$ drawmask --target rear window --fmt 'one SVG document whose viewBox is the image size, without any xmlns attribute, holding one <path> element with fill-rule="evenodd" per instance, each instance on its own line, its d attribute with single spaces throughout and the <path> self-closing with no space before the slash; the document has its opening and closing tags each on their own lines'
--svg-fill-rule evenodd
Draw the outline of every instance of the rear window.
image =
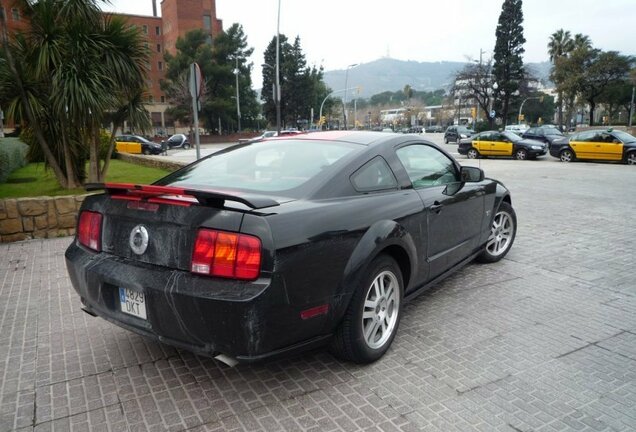
<svg viewBox="0 0 636 432">
<path fill-rule="evenodd" d="M 285 195 L 285 191 L 296 189 L 308 183 L 347 155 L 362 146 L 349 143 L 290 139 L 266 141 L 242 146 L 236 146 L 214 154 L 194 164 L 176 172 L 158 181 L 157 185 L 186 186 L 195 188 L 228 189 Z"/>
</svg>

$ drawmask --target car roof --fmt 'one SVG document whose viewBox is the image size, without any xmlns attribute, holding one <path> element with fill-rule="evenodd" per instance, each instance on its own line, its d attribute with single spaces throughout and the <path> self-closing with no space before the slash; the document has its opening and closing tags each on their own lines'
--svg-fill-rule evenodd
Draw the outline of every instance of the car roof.
<svg viewBox="0 0 636 432">
<path fill-rule="evenodd" d="M 388 140 L 395 137 L 408 135 L 384 132 L 366 131 L 321 131 L 317 132 L 312 132 L 288 135 L 269 139 L 274 140 L 294 140 L 337 141 L 347 142 L 367 146 L 371 146 Z"/>
</svg>

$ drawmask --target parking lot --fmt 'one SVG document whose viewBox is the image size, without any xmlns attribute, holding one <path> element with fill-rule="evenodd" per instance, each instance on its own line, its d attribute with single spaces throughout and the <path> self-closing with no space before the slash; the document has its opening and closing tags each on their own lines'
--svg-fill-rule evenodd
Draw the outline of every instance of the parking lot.
<svg viewBox="0 0 636 432">
<path fill-rule="evenodd" d="M 636 286 L 634 275 L 636 251 L 636 167 L 617 164 L 593 163 L 561 163 L 548 155 L 536 161 L 472 160 L 456 155 L 465 165 L 479 166 L 510 188 L 519 223 L 516 243 L 504 261 L 489 265 L 471 264 L 406 306 L 397 337 L 387 355 L 373 365 L 361 366 L 340 362 L 325 351 L 263 364 L 230 366 L 148 340 L 84 313 L 67 276 L 63 254 L 71 238 L 0 244 L 0 432 L 36 430 L 155 431 L 311 430 L 316 431 L 398 430 L 455 431 L 628 431 L 636 429 Z M 423 137 L 441 142 L 441 134 L 428 134 Z M 457 146 L 440 144 L 453 151 Z"/>
</svg>

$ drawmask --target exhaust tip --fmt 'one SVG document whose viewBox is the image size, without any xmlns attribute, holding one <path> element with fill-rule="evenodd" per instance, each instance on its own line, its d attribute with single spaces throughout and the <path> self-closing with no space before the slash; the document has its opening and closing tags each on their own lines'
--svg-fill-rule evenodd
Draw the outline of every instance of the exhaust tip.
<svg viewBox="0 0 636 432">
<path fill-rule="evenodd" d="M 238 364 L 238 362 L 236 359 L 229 356 L 225 354 L 220 354 L 214 357 L 214 359 L 223 363 L 232 368 Z"/>
</svg>

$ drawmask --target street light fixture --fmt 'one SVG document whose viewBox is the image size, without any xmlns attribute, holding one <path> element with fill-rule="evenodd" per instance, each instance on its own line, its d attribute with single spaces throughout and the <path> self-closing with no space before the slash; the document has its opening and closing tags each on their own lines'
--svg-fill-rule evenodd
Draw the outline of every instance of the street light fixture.
<svg viewBox="0 0 636 432">
<path fill-rule="evenodd" d="M 343 107 L 344 123 L 344 127 L 346 131 L 348 129 L 347 124 L 347 95 L 348 75 L 349 69 L 350 69 L 357 66 L 359 64 L 352 64 L 347 66 L 345 73 L 345 77 L 344 96 Z"/>
</svg>

